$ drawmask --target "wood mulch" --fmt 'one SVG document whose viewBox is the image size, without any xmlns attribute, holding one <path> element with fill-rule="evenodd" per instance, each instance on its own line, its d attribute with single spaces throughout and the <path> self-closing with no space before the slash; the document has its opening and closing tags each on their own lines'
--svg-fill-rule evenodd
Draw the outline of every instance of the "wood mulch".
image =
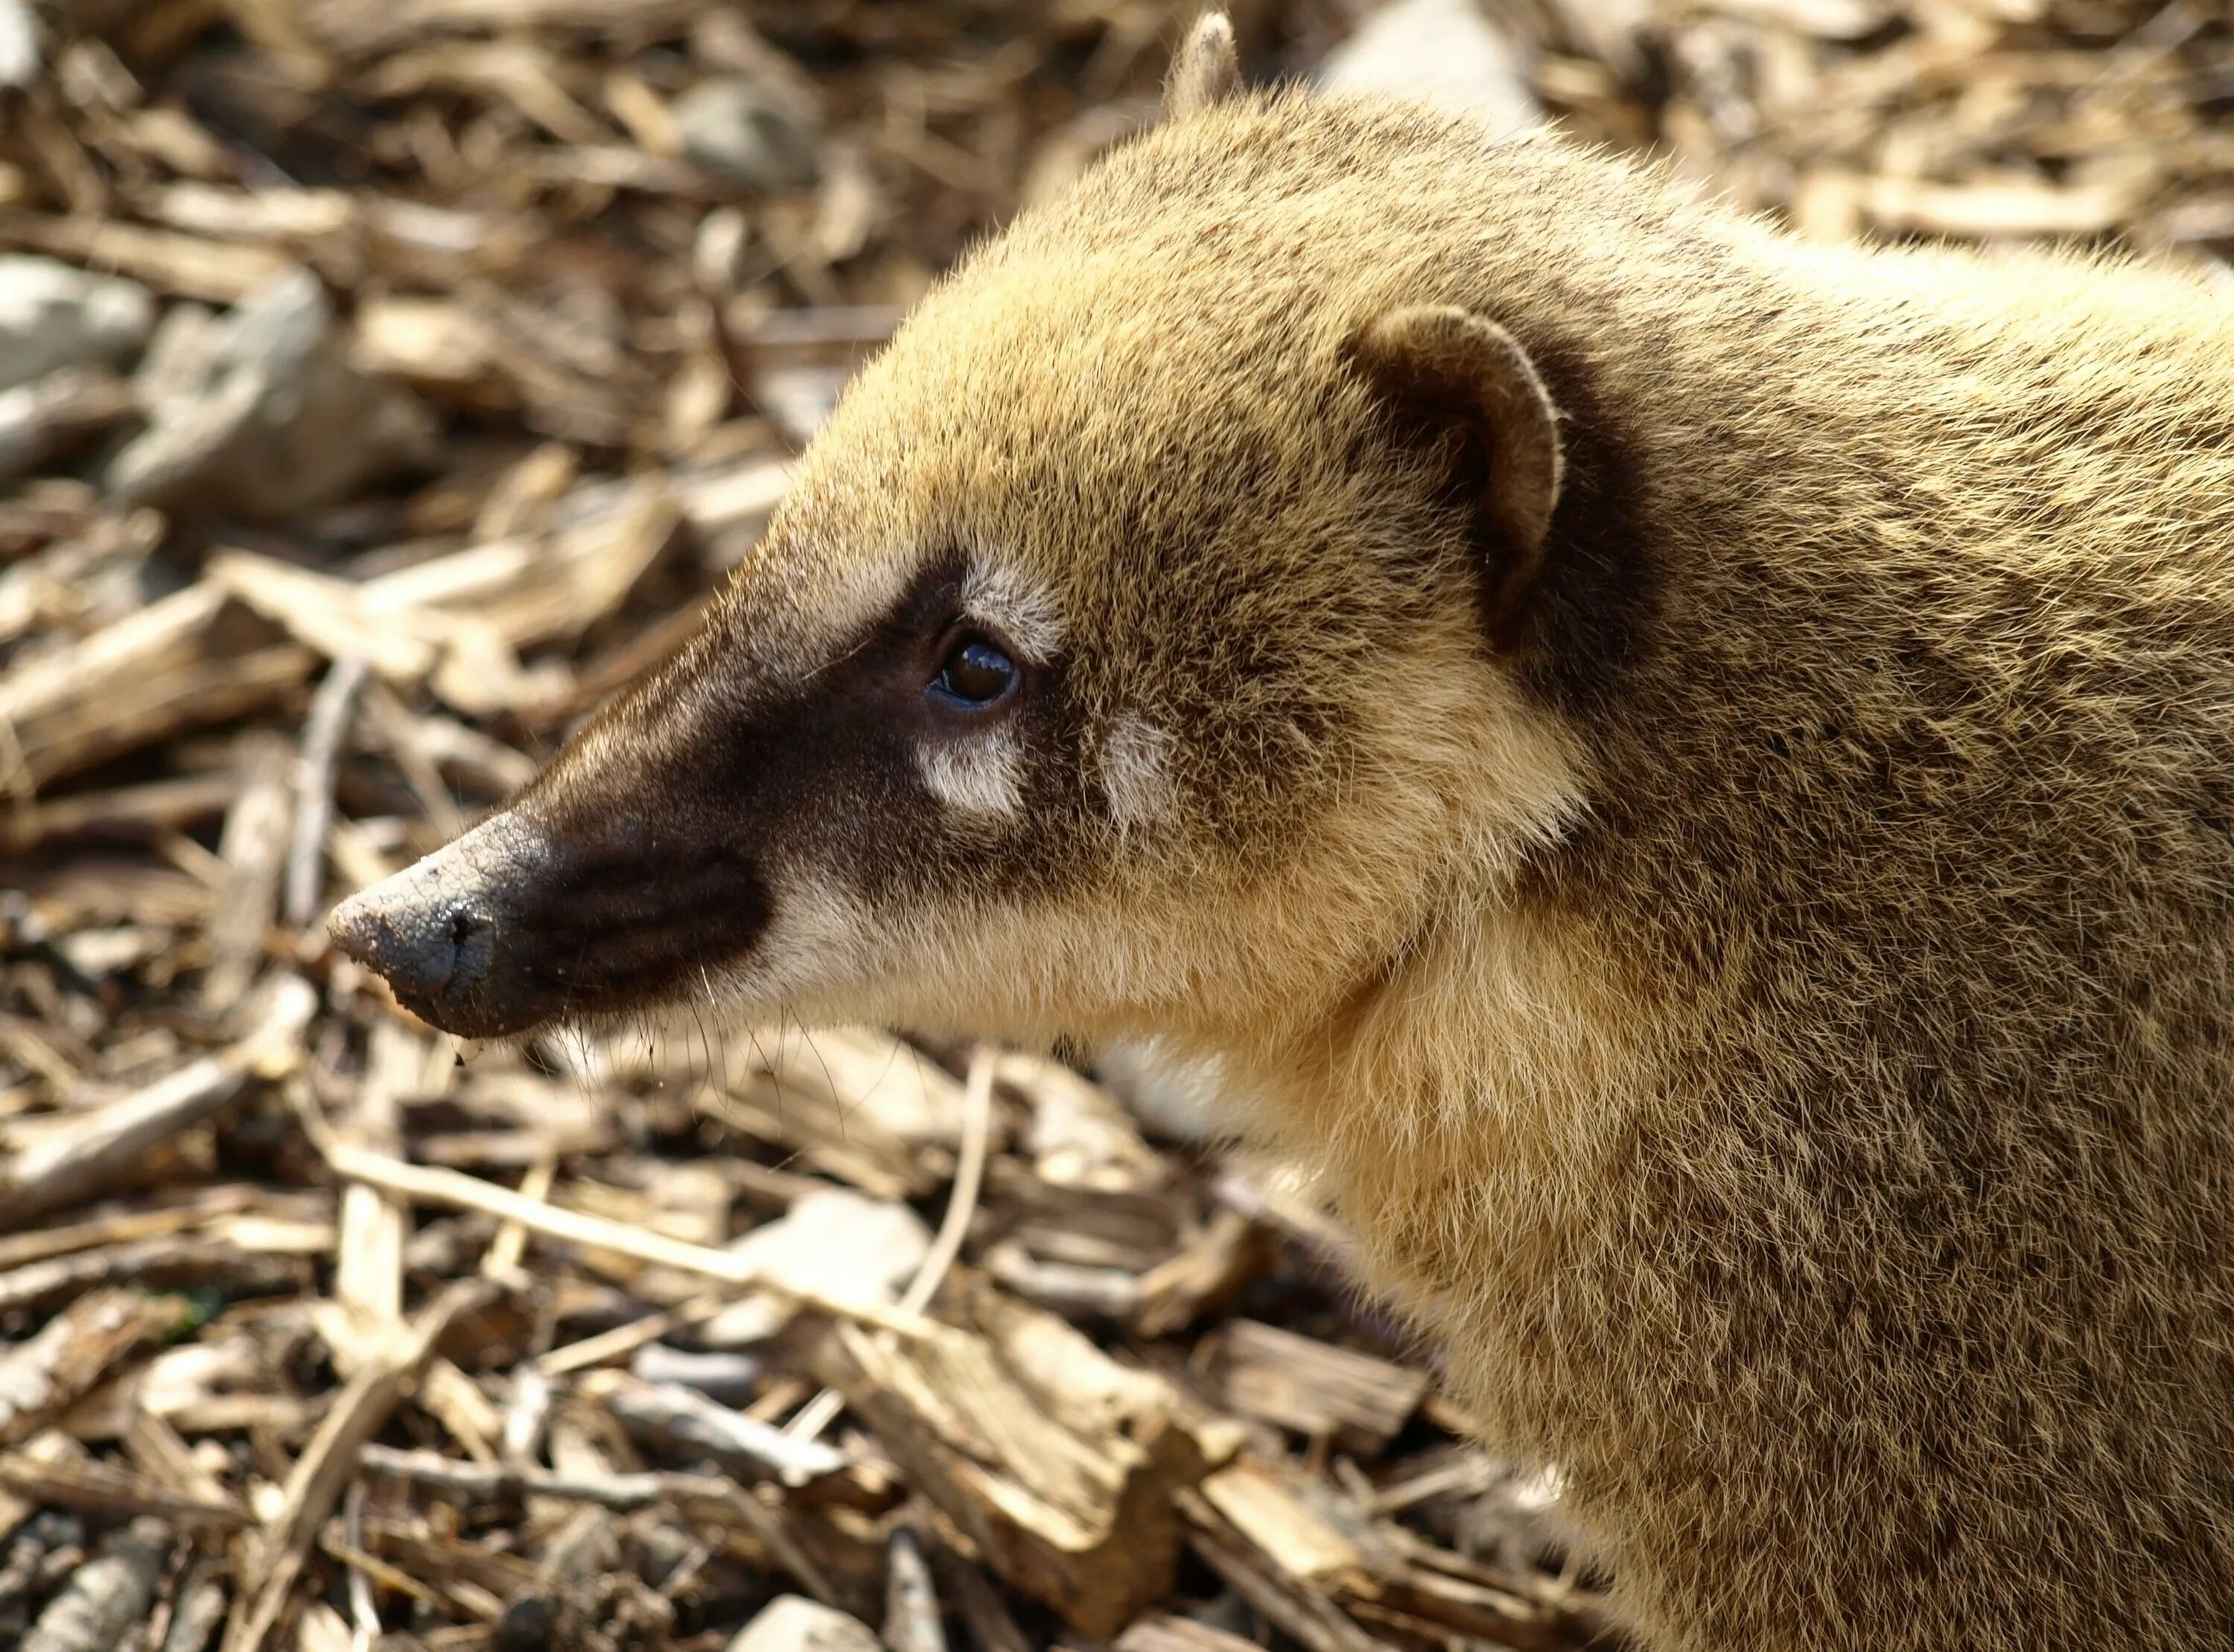
<svg viewBox="0 0 2234 1652">
<path fill-rule="evenodd" d="M 1345 1281 L 1346 1236 L 1281 1166 L 1156 1135 L 1109 1091 L 1051 1058 L 849 1030 L 726 1029 L 467 1050 L 418 1023 L 322 938 L 330 904 L 434 846 L 525 781 L 584 715 L 674 645 L 781 499 L 791 461 L 851 369 L 961 248 L 1152 117 L 1164 54 L 1189 8 L 1137 0 L 778 0 L 746 9 L 663 0 L 0 0 L 0 1644 L 49 1652 L 846 1647 L 1409 1649 L 1609 1644 L 1600 1577 L 1560 1547 L 1556 1477 L 1521 1473 L 1471 1445 L 1429 1354 Z M 1494 6 L 1550 114 L 1603 142 L 1661 148 L 1713 186 L 1824 237 L 2078 238 L 2219 271 L 2234 242 L 2234 29 L 2205 0 L 1515 0 Z M 1311 73 L 1368 6 L 1237 5 L 1252 75 Z"/>
</svg>

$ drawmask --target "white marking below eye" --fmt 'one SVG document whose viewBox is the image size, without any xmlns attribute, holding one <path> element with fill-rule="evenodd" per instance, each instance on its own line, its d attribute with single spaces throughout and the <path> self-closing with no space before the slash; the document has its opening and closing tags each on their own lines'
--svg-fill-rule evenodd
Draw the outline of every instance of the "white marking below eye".
<svg viewBox="0 0 2234 1652">
<path fill-rule="evenodd" d="M 792 968 L 790 960 L 810 961 L 821 970 L 837 972 L 841 960 L 844 970 L 867 968 L 866 939 L 878 933 L 879 924 L 868 907 L 824 876 L 802 877 L 784 872 L 774 878 L 774 920 L 768 937 L 757 947 L 755 962 L 781 960 L 780 970 Z"/>
<path fill-rule="evenodd" d="M 944 742 L 926 744 L 918 748 L 918 767 L 927 787 L 948 806 L 964 813 L 1013 818 L 1022 813 L 1022 753 L 1007 731 L 991 731 Z"/>
<path fill-rule="evenodd" d="M 1032 588 L 1010 568 L 979 563 L 973 565 L 964 578 L 960 604 L 964 613 L 995 633 L 998 641 L 1013 649 L 1026 661 L 1042 664 L 1058 652 L 1062 623 L 1054 602 L 1043 592 Z"/>
<path fill-rule="evenodd" d="M 1114 719 L 1102 742 L 1099 761 L 1100 777 L 1112 818 L 1120 829 L 1130 830 L 1145 826 L 1169 812 L 1173 800 L 1168 761 L 1170 737 L 1166 729 L 1137 715 L 1125 713 Z"/>
</svg>

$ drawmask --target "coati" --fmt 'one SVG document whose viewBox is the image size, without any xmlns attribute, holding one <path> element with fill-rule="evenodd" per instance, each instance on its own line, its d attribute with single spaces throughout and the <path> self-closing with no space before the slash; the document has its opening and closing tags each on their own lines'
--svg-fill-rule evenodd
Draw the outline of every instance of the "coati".
<svg viewBox="0 0 2234 1652">
<path fill-rule="evenodd" d="M 1462 1399 L 1503 1447 L 1555 1461 L 1645 1646 L 1664 1652 L 1997 1652 L 2234 1645 L 2234 311 L 2198 282 L 2107 259 L 1810 246 L 1551 135 L 1495 144 L 1468 121 L 1390 102 L 1237 90 L 1228 33 L 1208 22 L 1175 70 L 1169 118 L 965 260 L 860 376 L 800 466 L 794 490 L 695 639 L 587 726 L 509 809 L 334 915 L 332 935 L 435 1025 L 481 1035 L 710 996 L 745 1015 L 883 1021 L 1017 1037 L 1155 1038 L 1229 1074 L 1257 1132 L 1325 1170 L 1375 1272 L 1449 1348 Z"/>
</svg>

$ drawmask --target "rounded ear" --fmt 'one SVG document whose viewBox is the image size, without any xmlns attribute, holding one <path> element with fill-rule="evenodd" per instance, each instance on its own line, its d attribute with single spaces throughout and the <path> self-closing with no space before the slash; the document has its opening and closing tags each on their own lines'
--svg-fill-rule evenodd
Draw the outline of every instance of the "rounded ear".
<svg viewBox="0 0 2234 1652">
<path fill-rule="evenodd" d="M 1164 117 L 1168 120 L 1196 114 L 1239 92 L 1241 83 L 1232 25 L 1223 11 L 1205 14 L 1195 23 L 1172 62 L 1165 89 Z"/>
<path fill-rule="evenodd" d="M 1562 480 L 1563 457 L 1556 409 L 1532 362 L 1518 342 L 1498 323 L 1453 306 L 1418 306 L 1395 310 L 1367 324 L 1351 342 L 1354 362 L 1384 395 L 1404 410 L 1440 426 L 1459 428 L 1482 460 L 1476 520 L 1494 548 L 1486 594 L 1492 642 L 1500 650 L 1512 647 L 1538 575 Z"/>
</svg>

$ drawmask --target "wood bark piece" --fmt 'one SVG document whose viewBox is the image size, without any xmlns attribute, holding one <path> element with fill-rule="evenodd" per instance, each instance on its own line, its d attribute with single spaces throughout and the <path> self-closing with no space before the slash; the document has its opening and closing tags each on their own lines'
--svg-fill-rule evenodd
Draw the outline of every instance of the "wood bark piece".
<svg viewBox="0 0 2234 1652">
<path fill-rule="evenodd" d="M 183 1586 L 159 1652 L 203 1652 L 223 1622 L 229 1600 L 224 1586 L 205 1564 Z"/>
<path fill-rule="evenodd" d="M 263 963 L 265 942 L 275 918 L 293 810 L 292 754 L 283 738 L 269 733 L 244 738 L 236 754 L 242 782 L 225 819 L 218 852 L 225 876 L 204 930 L 210 956 L 200 993 L 203 1008 L 221 1015 L 234 1010 Z"/>
<path fill-rule="evenodd" d="M 431 413 L 405 388 L 359 374 L 346 360 L 345 341 L 324 286 L 309 270 L 295 265 L 262 284 L 206 330 L 205 349 L 188 373 L 183 362 L 164 395 L 150 398 L 146 426 L 108 460 L 102 475 L 108 493 L 122 503 L 153 506 L 185 517 L 224 516 L 276 522 L 342 500 L 369 482 L 432 456 L 434 428 Z"/>
<path fill-rule="evenodd" d="M 58 1429 L 49 1429 L 36 1435 L 9 1456 L 13 1461 L 41 1470 L 84 1459 L 88 1453 L 77 1440 Z M 4 1543 L 19 1526 L 42 1506 L 40 1500 L 29 1494 L 0 1487 L 0 1543 Z"/>
<path fill-rule="evenodd" d="M 80 1298 L 24 1342 L 0 1348 L 0 1446 L 17 1445 L 59 1418 L 77 1399 L 92 1390 L 112 1368 L 177 1325 L 181 1303 L 119 1290 L 104 1290 Z"/>
<path fill-rule="evenodd" d="M 964 1086 L 905 1041 L 874 1029 L 841 1027 L 781 1033 L 762 1038 L 755 1048 L 767 1051 L 766 1081 L 781 1087 L 785 1108 L 824 1107 L 840 1115 L 848 1129 L 872 1126 L 907 1149 L 927 1145 L 953 1148 L 962 1140 L 966 1110 Z"/>
<path fill-rule="evenodd" d="M 24 1452 L 0 1453 L 0 1488 L 42 1505 L 111 1514 L 119 1513 L 151 1518 L 180 1528 L 224 1534 L 252 1525 L 249 1514 L 228 1496 L 212 1498 L 175 1491 L 146 1474 L 87 1457 L 68 1457 L 45 1463 Z"/>
<path fill-rule="evenodd" d="M 382 1341 L 402 1315 L 403 1250 L 408 1213 L 401 1202 L 363 1183 L 351 1182 L 342 1191 L 334 1296 L 341 1307 L 363 1322 L 368 1335 Z M 369 1033 L 365 1074 L 356 1088 L 354 1113 L 348 1125 L 353 1139 L 370 1151 L 392 1154 L 401 1142 L 399 1096 L 416 1087 L 428 1067 L 429 1041 L 392 1022 L 382 1022 Z"/>
<path fill-rule="evenodd" d="M 1423 1373 L 1254 1321 L 1236 1319 L 1225 1329 L 1220 1351 L 1226 1398 L 1234 1408 L 1310 1435 L 1329 1435 L 1344 1450 L 1375 1455 L 1410 1418 L 1427 1390 L 1428 1379 Z"/>
<path fill-rule="evenodd" d="M 354 1180 L 343 1188 L 336 1233 L 334 1300 L 313 1309 L 322 1334 L 333 1350 L 337 1369 L 349 1375 L 368 1358 L 375 1358 L 402 1322 L 408 1211 L 402 1200 Z M 366 1071 L 356 1089 L 352 1129 L 357 1139 L 369 1148 L 392 1150 L 400 1141 L 400 1103 L 405 1096 L 440 1095 L 452 1071 L 445 1041 L 430 1040 L 391 1021 L 376 1023 L 369 1038 Z M 494 1460 L 493 1438 L 503 1424 L 495 1408 L 457 1366 L 438 1356 L 431 1361 L 417 1388 L 416 1399 L 476 1459 Z"/>
<path fill-rule="evenodd" d="M 175 1233 L 238 1214 L 258 1202 L 258 1190 L 238 1183 L 207 1188 L 187 1198 L 145 1210 L 105 1210 L 81 1222 L 0 1237 L 0 1270 L 10 1270 L 82 1250 Z"/>
<path fill-rule="evenodd" d="M 934 1299 L 958 1255 L 977 1207 L 990 1140 L 995 1051 L 982 1045 L 972 1055 L 963 1094 L 960 1150 L 948 1204 L 941 1224 L 898 1304 L 903 1312 L 918 1313 Z M 801 1440 L 813 1440 L 833 1420 L 842 1401 L 833 1389 L 825 1388 L 788 1426 L 787 1432 Z M 794 1207 L 794 1218 L 808 1202 L 802 1198 Z"/>
<path fill-rule="evenodd" d="M 466 305 L 448 299 L 382 296 L 359 307 L 352 360 L 362 371 L 402 380 L 422 394 L 486 415 L 516 409 L 521 399 L 518 384 L 501 370 L 498 344 L 487 322 Z"/>
<path fill-rule="evenodd" d="M 258 709 L 308 676 L 315 657 L 297 645 L 271 643 L 270 629 L 206 582 L 158 601 L 56 653 L 44 655 L 0 674 L 0 789 L 22 796 L 56 778 L 194 728 Z"/>
<path fill-rule="evenodd" d="M 0 816 L 0 847 L 16 854 L 55 839 L 86 834 L 150 839 L 225 813 L 238 793 L 239 778 L 230 772 L 188 776 L 45 800 Z"/>
<path fill-rule="evenodd" d="M 1357 1612 L 1426 1625 L 1500 1645 L 1539 1652 L 1589 1639 L 1597 1628 L 1586 1597 L 1532 1599 L 1457 1554 L 1434 1548 L 1404 1529 L 1375 1520 L 1324 1484 L 1286 1469 L 1244 1459 L 1207 1478 L 1199 1487 L 1199 1500 L 1225 1523 L 1223 1534 L 1240 1540 L 1252 1562 L 1274 1577 L 1316 1618 L 1321 1598 Z"/>
<path fill-rule="evenodd" d="M 1371 1635 L 1336 1606 L 1328 1594 L 1308 1580 L 1283 1572 L 1258 1551 L 1197 1491 L 1183 1488 L 1176 1499 L 1189 1524 L 1189 1547 L 1245 1602 L 1277 1628 L 1314 1652 L 1395 1652 L 1388 1643 Z"/>
<path fill-rule="evenodd" d="M 274 1290 L 308 1283 L 309 1268 L 299 1257 L 251 1250 L 225 1240 L 193 1234 L 170 1234 L 73 1252 L 0 1273 L 0 1313 L 51 1310 L 99 1286 L 128 1282 L 141 1288 L 174 1290 L 193 1287 L 217 1287 L 244 1292 Z"/>
<path fill-rule="evenodd" d="M 246 1035 L 223 1051 L 189 1064 L 135 1094 L 97 1109 L 67 1133 L 17 1154 L 0 1170 L 0 1231 L 15 1228 L 49 1211 L 83 1200 L 125 1179 L 146 1155 L 230 1100 L 254 1073 L 277 1070 L 293 1061 L 317 1002 L 317 994 L 306 981 L 291 976 L 277 981 Z"/>
<path fill-rule="evenodd" d="M 800 1486 L 842 1470 L 847 1463 L 844 1454 L 828 1446 L 799 1438 L 676 1383 L 647 1381 L 617 1372 L 594 1372 L 582 1381 L 578 1392 L 609 1410 L 630 1429 L 693 1453 L 703 1453 L 722 1466 L 774 1476 L 787 1485 Z"/>
<path fill-rule="evenodd" d="M 46 252 L 93 268 L 129 275 L 163 292 L 227 304 L 244 297 L 289 266 L 289 256 L 268 247 L 234 245 L 113 220 L 95 221 L 14 211 L 0 211 L 0 242 Z"/>
<path fill-rule="evenodd" d="M 382 1572 L 418 1599 L 447 1596 L 441 1603 L 473 1620 L 492 1623 L 502 1620 L 505 1603 L 538 1586 L 539 1568 L 525 1558 L 480 1544 L 462 1540 L 412 1521 L 381 1517 L 364 1519 L 362 1532 L 364 1548 L 347 1556 L 350 1564 L 377 1565 L 382 1560 L 394 1563 Z M 322 1544 L 331 1553 L 336 1546 L 330 1538 Z"/>
<path fill-rule="evenodd" d="M 624 1513 L 667 1501 L 721 1506 L 744 1492 L 737 1482 L 713 1474 L 670 1472 L 617 1472 L 593 1475 L 572 1474 L 529 1465 L 465 1464 L 434 1453 L 368 1445 L 360 1454 L 360 1466 L 367 1472 L 409 1482 L 466 1501 L 501 1502 L 534 1495 L 584 1502 Z"/>
<path fill-rule="evenodd" d="M 700 1109 L 731 1128 L 796 1153 L 803 1166 L 844 1181 L 872 1198 L 892 1201 L 924 1197 L 937 1185 L 931 1169 L 872 1120 L 854 1118 L 824 1095 L 778 1082 L 764 1072 L 747 1075 L 733 1088 L 726 1084 L 708 1086 L 696 1099 Z"/>
<path fill-rule="evenodd" d="M 886 1544 L 887 1578 L 882 1638 L 890 1652 L 947 1652 L 947 1642 L 935 1583 L 920 1538 L 905 1525 L 895 1530 Z"/>
<path fill-rule="evenodd" d="M 412 613 L 378 615 L 370 611 L 362 584 L 253 553 L 229 550 L 212 557 L 206 570 L 210 582 L 286 631 L 298 642 L 337 663 L 355 659 L 388 678 L 414 682 L 431 671 L 439 656 L 445 626 Z"/>
<path fill-rule="evenodd" d="M 296 810 L 285 872 L 280 916 L 291 928 L 302 929 L 317 916 L 325 865 L 327 836 L 333 819 L 335 773 L 357 695 L 366 679 L 367 667 L 363 656 L 351 654 L 336 662 L 314 696 L 305 721 L 295 774 Z"/>
<path fill-rule="evenodd" d="M 704 1296 L 691 1298 L 674 1309 L 650 1315 L 555 1348 L 538 1357 L 532 1368 L 545 1379 L 617 1362 L 675 1331 L 712 1317 L 724 1306 L 720 1296 Z"/>
<path fill-rule="evenodd" d="M 937 1574 L 944 1584 L 977 1652 L 1035 1652 L 1003 1598 L 977 1565 L 941 1544 L 934 1553 Z"/>
<path fill-rule="evenodd" d="M 1131 1312 L 1131 1327 L 1137 1335 L 1149 1338 L 1168 1336 L 1186 1328 L 1205 1314 L 1228 1304 L 1270 1267 L 1272 1258 L 1261 1228 L 1235 1211 L 1220 1209 L 1169 1258 L 1138 1277 L 1137 1293 Z"/>
<path fill-rule="evenodd" d="M 45 1610 L 23 1642 L 19 1652 L 114 1652 L 129 1629 L 145 1621 L 172 1547 L 169 1531 L 160 1521 L 142 1518 L 110 1539 L 98 1557 L 82 1566 Z"/>
<path fill-rule="evenodd" d="M 138 398 L 128 382 L 105 371 L 69 368 L 30 383 L 0 390 L 0 483 L 10 482 L 65 455 L 136 410 Z"/>
<path fill-rule="evenodd" d="M 358 1454 L 420 1377 L 440 1338 L 459 1316 L 495 1295 L 486 1281 L 456 1283 L 443 1292 L 377 1359 L 369 1361 L 349 1381 L 289 1476 L 280 1509 L 265 1524 L 257 1542 L 256 1593 L 242 1599 L 225 1637 L 225 1652 L 257 1652 L 278 1623 L 321 1524 L 332 1509 L 356 1466 Z"/>
<path fill-rule="evenodd" d="M 748 1257 L 694 1244 L 525 1197 L 487 1181 L 447 1170 L 406 1164 L 331 1139 L 319 1126 L 321 1152 L 337 1175 L 360 1180 L 415 1201 L 481 1211 L 520 1224 L 535 1232 L 735 1284 L 766 1288 L 824 1313 L 911 1335 L 933 1329 L 931 1321 L 872 1303 L 843 1301 L 774 1278 Z"/>
<path fill-rule="evenodd" d="M 578 634 L 620 604 L 673 539 L 683 513 L 663 484 L 645 482 L 578 490 L 558 527 L 493 541 L 356 583 L 240 552 L 213 559 L 209 582 L 283 629 L 299 643 L 335 660 L 361 656 L 377 676 L 399 683 L 430 678 L 436 695 L 463 713 L 485 714 L 532 702 L 539 691 L 519 668 L 516 650 Z"/>
<path fill-rule="evenodd" d="M 1173 1397 L 1162 1380 L 1119 1367 L 1067 1324 L 974 1283 L 957 1292 L 958 1324 L 937 1326 L 905 1344 L 875 1337 L 854 1326 L 839 1326 L 817 1345 L 814 1369 L 866 1423 L 917 1486 L 1005 1581 L 1051 1607 L 1081 1634 L 1107 1638 L 1169 1587 L 1180 1540 L 1171 1496 L 1201 1476 L 1203 1463 L 1194 1442 L 1175 1421 Z"/>
<path fill-rule="evenodd" d="M 1362 1551 L 1320 1516 L 1276 1473 L 1245 1459 L 1208 1477 L 1201 1485 L 1199 1495 L 1282 1574 L 1326 1590 L 1369 1595 L 1373 1588 Z"/>
<path fill-rule="evenodd" d="M 1023 1142 L 1040 1179 L 1055 1185 L 1110 1192 L 1136 1192 L 1160 1187 L 1168 1173 L 1163 1160 L 1143 1139 L 1132 1116 L 1114 1094 L 1051 1058 L 1011 1050 L 999 1055 L 995 1075 L 999 1083 L 1023 1095 L 1032 1109 Z"/>
<path fill-rule="evenodd" d="M 226 1489 L 194 1455 L 191 1448 L 167 1419 L 135 1403 L 127 1424 L 124 1438 L 125 1449 L 140 1472 L 173 1493 L 213 1507 L 231 1505 L 234 1501 Z"/>
<path fill-rule="evenodd" d="M 488 624 L 514 649 L 577 634 L 617 606 L 668 544 L 682 517 L 679 507 L 663 482 L 649 480 L 580 492 L 572 513 L 550 532 L 495 541 L 369 580 L 361 589 L 367 613 L 392 621 L 415 610 L 464 617 Z"/>
</svg>

